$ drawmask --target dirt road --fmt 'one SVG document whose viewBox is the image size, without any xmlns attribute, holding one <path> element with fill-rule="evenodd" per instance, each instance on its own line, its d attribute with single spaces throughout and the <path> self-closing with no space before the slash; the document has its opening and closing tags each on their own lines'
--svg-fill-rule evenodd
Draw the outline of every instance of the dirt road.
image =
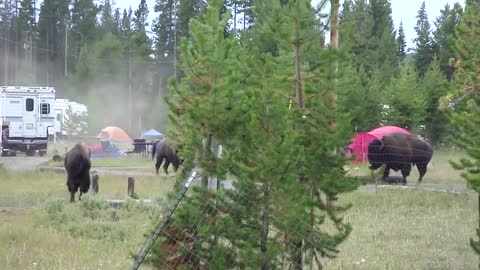
<svg viewBox="0 0 480 270">
<path fill-rule="evenodd" d="M 36 156 L 32 157 L 20 156 L 17 156 L 13 157 L 0 157 L 0 166 L 4 166 L 7 169 L 17 171 L 24 171 L 35 170 L 41 165 L 49 160 L 49 158 L 47 157 L 42 157 Z"/>
</svg>

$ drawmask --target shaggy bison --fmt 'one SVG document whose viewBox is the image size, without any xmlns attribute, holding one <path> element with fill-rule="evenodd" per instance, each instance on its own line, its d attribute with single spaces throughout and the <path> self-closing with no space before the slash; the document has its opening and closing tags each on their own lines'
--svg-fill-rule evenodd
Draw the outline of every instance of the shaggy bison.
<svg viewBox="0 0 480 270">
<path fill-rule="evenodd" d="M 78 143 L 71 150 L 66 153 L 64 161 L 64 165 L 67 172 L 67 186 L 70 193 L 70 203 L 75 201 L 74 195 L 80 188 L 79 201 L 83 193 L 87 193 L 89 189 L 90 185 L 90 170 L 91 166 L 90 153 L 88 146 L 82 143 Z"/>
<path fill-rule="evenodd" d="M 410 174 L 412 164 L 416 166 L 420 175 L 418 181 L 420 183 L 427 170 L 427 166 L 431 159 L 433 152 L 431 145 L 427 142 L 415 136 L 398 133 L 394 133 L 389 135 L 385 135 L 381 140 L 373 140 L 368 146 L 368 158 L 371 170 L 377 169 L 386 163 L 386 167 L 383 176 L 384 181 L 389 175 L 390 168 L 396 171 L 400 170 L 403 177 L 403 184 L 407 183 L 407 178 Z"/>
<path fill-rule="evenodd" d="M 156 160 L 155 167 L 157 176 L 161 165 L 164 160 L 166 160 L 163 167 L 165 172 L 168 176 L 168 168 L 171 162 L 172 163 L 175 173 L 181 163 L 177 155 L 178 151 L 178 147 L 174 146 L 172 142 L 166 138 L 163 138 L 153 147 L 152 152 L 152 160 L 156 155 Z"/>
</svg>

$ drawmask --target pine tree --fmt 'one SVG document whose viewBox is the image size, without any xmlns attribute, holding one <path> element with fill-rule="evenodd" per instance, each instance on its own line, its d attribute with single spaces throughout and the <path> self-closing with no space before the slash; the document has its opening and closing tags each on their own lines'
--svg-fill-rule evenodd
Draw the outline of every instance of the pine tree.
<svg viewBox="0 0 480 270">
<path fill-rule="evenodd" d="M 427 70 L 433 58 L 434 54 L 434 47 L 433 40 L 431 34 L 430 24 L 428 20 L 428 16 L 426 10 L 425 2 L 423 2 L 418 12 L 417 19 L 417 23 L 415 27 L 414 26 L 417 36 L 414 40 L 415 44 L 415 49 L 416 53 L 414 58 L 415 60 L 415 67 L 418 73 L 418 77 L 423 77 Z"/>
<path fill-rule="evenodd" d="M 206 7 L 205 5 L 206 3 L 202 1 L 190 0 L 185 0 L 180 2 L 177 8 L 178 12 L 177 13 L 178 17 L 177 28 L 177 32 L 179 40 L 183 36 L 188 36 L 189 30 L 188 25 L 189 21 L 193 18 L 197 18 L 203 12 Z"/>
<path fill-rule="evenodd" d="M 425 120 L 426 132 L 426 136 L 434 146 L 439 146 L 444 140 L 449 130 L 449 121 L 445 112 L 439 109 L 439 99 L 447 94 L 449 90 L 449 84 L 441 70 L 438 59 L 434 58 L 427 71 L 423 79 L 420 83 L 420 85 L 425 94 L 426 115 Z"/>
<path fill-rule="evenodd" d="M 397 55 L 397 48 L 395 38 L 395 32 L 392 17 L 392 11 L 390 1 L 386 0 L 371 0 L 369 3 L 369 12 L 372 19 L 372 25 L 369 42 L 369 46 L 373 52 L 373 55 L 369 55 L 370 59 L 374 59 L 374 67 L 383 69 L 384 79 L 387 83 L 391 79 L 396 72 L 398 66 Z"/>
<path fill-rule="evenodd" d="M 154 21 L 152 29 L 154 33 L 155 37 L 155 52 L 157 58 L 162 59 L 167 55 L 168 59 L 173 59 L 174 33 L 173 22 L 176 18 L 174 16 L 174 9 L 175 9 L 173 0 L 156 0 L 154 11 L 159 13 L 158 17 Z"/>
<path fill-rule="evenodd" d="M 400 22 L 397 39 L 397 55 L 399 64 L 401 64 L 405 58 L 406 56 L 406 39 L 402 22 Z"/>
<path fill-rule="evenodd" d="M 387 118 L 387 124 L 405 128 L 417 134 L 421 134 L 420 125 L 424 123 L 425 111 L 425 93 L 418 87 L 417 80 L 417 75 L 412 63 L 407 63 L 401 66 L 399 77 L 392 79 L 391 84 L 388 86 L 384 95 L 384 104 L 388 105 Z"/>
<path fill-rule="evenodd" d="M 114 31 L 114 23 L 113 10 L 112 3 L 108 0 L 104 0 L 103 4 L 101 7 L 101 13 L 100 24 L 101 30 L 105 33 L 113 33 Z"/>
<path fill-rule="evenodd" d="M 55 86 L 61 83 L 57 82 L 64 79 L 64 57 L 62 53 L 60 53 L 65 51 L 64 45 L 65 35 L 65 27 L 68 17 L 68 1 L 62 0 L 46 0 L 41 4 L 38 22 L 39 40 L 38 38 L 37 46 L 41 48 L 38 52 L 38 57 L 40 62 L 45 64 L 45 68 L 40 70 L 40 83 L 46 85 L 51 85 Z"/>
<path fill-rule="evenodd" d="M 455 108 L 456 112 L 453 119 L 455 126 L 458 130 L 455 135 L 457 145 L 466 151 L 468 158 L 464 158 L 458 161 L 451 162 L 454 168 L 462 171 L 462 176 L 468 183 L 473 190 L 480 193 L 480 174 L 479 165 L 480 140 L 478 131 L 480 126 L 480 107 L 479 109 L 480 98 L 478 91 L 479 79 L 478 74 L 480 60 L 479 56 L 480 48 L 480 5 L 477 1 L 467 0 L 465 6 L 465 10 L 460 13 L 460 22 L 456 27 L 456 39 L 453 45 L 455 52 L 457 69 L 455 73 L 455 77 L 458 82 L 459 88 L 456 92 L 462 95 L 466 94 L 467 100 L 465 107 Z M 480 255 L 480 241 L 471 239 L 470 244 L 476 253 Z M 480 238 L 480 227 L 477 230 L 477 237 Z"/>
<path fill-rule="evenodd" d="M 141 0 L 137 10 L 135 10 L 133 21 L 134 23 L 134 27 L 136 31 L 141 31 L 141 30 L 145 31 L 145 27 L 148 26 L 148 22 L 147 22 L 149 10 L 147 5 L 146 0 Z"/>
<path fill-rule="evenodd" d="M 355 188 L 356 184 L 345 179 L 341 169 L 346 161 L 333 150 L 347 142 L 351 134 L 344 131 L 346 127 L 340 114 L 334 126 L 328 125 L 332 113 L 329 102 L 319 91 L 329 86 L 336 75 L 332 63 L 336 58 L 335 53 L 322 47 L 321 35 L 317 35 L 319 22 L 315 18 L 313 9 L 307 0 L 281 2 L 273 0 L 263 1 L 264 7 L 270 7 L 256 13 L 257 23 L 251 29 L 260 32 L 247 44 L 241 44 L 233 35 L 225 37 L 224 32 L 229 16 L 218 16 L 223 4 L 222 0 L 211 0 L 205 16 L 199 21 L 194 19 L 190 22 L 191 40 L 183 39 L 180 47 L 182 68 L 185 74 L 180 83 L 172 79 L 171 86 L 173 94 L 168 100 L 172 110 L 171 119 L 176 131 L 183 133 L 181 154 L 185 161 L 184 167 L 187 171 L 197 164 L 207 175 L 221 177 L 228 173 L 235 177 L 235 190 L 227 193 L 211 191 L 201 187 L 195 188 L 169 223 L 163 241 L 155 247 L 157 267 L 169 267 L 175 260 L 187 268 L 241 269 L 300 269 L 315 260 L 321 265 L 321 257 L 335 257 L 338 245 L 348 237 L 352 228 L 339 217 L 348 207 L 327 207 L 326 200 L 335 198 L 338 194 Z M 211 137 L 222 144 L 224 151 L 220 160 L 202 142 Z M 277 50 L 262 50 L 260 37 L 268 38 Z M 336 231 L 326 230 L 324 222 L 328 219 L 335 224 Z M 313 48 L 321 52 L 311 59 Z M 176 250 L 169 249 L 174 241 Z"/>
<path fill-rule="evenodd" d="M 62 130 L 64 130 L 68 135 L 70 137 L 73 135 L 85 135 L 88 129 L 87 117 L 87 113 L 74 113 L 72 107 L 70 106 L 69 105 L 65 111 L 64 120 L 62 123 Z"/>
<path fill-rule="evenodd" d="M 70 31 L 68 35 L 69 39 L 69 51 L 71 67 L 69 65 L 69 70 L 75 71 L 80 59 L 81 50 L 87 45 L 92 45 L 92 43 L 95 39 L 97 34 L 97 30 L 96 17 L 99 10 L 93 2 L 92 0 L 74 0 L 72 6 L 71 12 Z"/>
<path fill-rule="evenodd" d="M 436 29 L 433 34 L 435 46 L 435 51 L 438 58 L 441 69 L 449 81 L 453 79 L 454 68 L 450 64 L 450 59 L 454 57 L 454 51 L 451 45 L 451 40 L 456 38 L 455 32 L 455 28 L 459 21 L 459 15 L 457 10 L 462 9 L 458 3 L 452 8 L 447 3 L 442 11 L 441 9 L 441 15 L 437 18 L 435 23 Z"/>
</svg>

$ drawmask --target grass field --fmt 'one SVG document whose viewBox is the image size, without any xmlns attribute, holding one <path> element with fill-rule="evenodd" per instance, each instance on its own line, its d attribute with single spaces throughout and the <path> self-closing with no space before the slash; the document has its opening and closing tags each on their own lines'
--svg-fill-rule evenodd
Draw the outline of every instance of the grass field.
<svg viewBox="0 0 480 270">
<path fill-rule="evenodd" d="M 59 173 L 33 172 L 18 173 L 0 170 L 2 189 L 0 193 L 0 269 L 128 269 L 132 261 L 129 253 L 137 253 L 144 235 L 151 227 L 150 217 L 154 211 L 150 207 L 129 201 L 125 206 L 117 210 L 107 207 L 104 199 L 127 199 L 127 177 L 101 176 L 99 184 L 100 188 L 99 199 L 86 195 L 82 201 L 74 204 L 67 203 L 69 196 L 65 184 L 65 176 Z M 136 177 L 135 190 L 139 197 L 160 200 L 173 187 L 174 177 Z M 98 213 L 93 218 L 91 213 Z"/>
<path fill-rule="evenodd" d="M 64 174 L 49 172 L 12 172 L 0 170 L 1 187 L 0 194 L 0 269 L 18 270 L 22 269 L 129 269 L 132 262 L 131 254 L 137 252 L 144 239 L 143 235 L 151 229 L 151 218 L 157 217 L 156 207 L 129 202 L 121 209 L 113 209 L 105 205 L 104 199 L 125 199 L 127 195 L 127 179 L 123 176 L 100 176 L 100 198 L 87 195 L 83 201 L 72 204 L 67 203 L 69 195 L 66 189 Z M 451 194 L 418 190 L 380 190 L 376 192 L 358 191 L 342 195 L 339 204 L 353 203 L 353 208 L 348 211 L 345 217 L 353 226 L 352 235 L 341 245 L 338 258 L 324 261 L 325 269 L 366 269 L 370 270 L 413 269 L 477 269 L 478 259 L 469 246 L 469 239 L 473 237 L 478 223 L 477 197 L 474 193 Z M 447 160 L 459 158 L 461 154 L 446 153 L 436 154 L 425 180 L 428 183 L 463 183 L 458 174 L 449 167 Z M 174 177 L 138 176 L 136 180 L 136 192 L 141 198 L 160 199 L 173 187 Z M 123 161 L 105 160 L 102 166 L 121 166 Z M 410 181 L 417 181 L 413 174 Z"/>
<path fill-rule="evenodd" d="M 136 253 L 143 240 L 143 236 L 151 227 L 152 208 L 142 205 L 132 205 L 115 210 L 90 196 L 72 205 L 66 202 L 68 198 L 64 174 L 48 173 L 16 173 L 0 171 L 3 187 L 0 193 L 0 269 L 128 269 L 132 262 L 131 253 Z M 349 239 L 339 247 L 341 251 L 338 258 L 324 261 L 326 269 L 474 269 L 479 261 L 469 246 L 469 238 L 473 236 L 477 222 L 477 200 L 473 194 L 457 195 L 416 190 L 383 190 L 376 192 L 363 192 L 359 191 L 344 195 L 340 199 L 339 203 L 353 203 L 354 207 L 346 215 L 346 220 L 352 223 L 354 229 Z M 173 184 L 173 178 L 151 177 L 137 177 L 136 186 L 137 193 L 143 198 L 163 197 Z M 127 187 L 124 177 L 102 176 L 100 183 L 100 193 L 103 198 L 125 198 Z"/>
<path fill-rule="evenodd" d="M 92 159 L 92 167 L 105 167 L 118 168 L 122 167 L 124 168 L 145 169 L 149 169 L 154 170 L 154 161 L 148 158 L 129 157 L 127 158 L 106 158 Z M 56 162 L 51 159 L 48 163 L 49 166 L 58 167 L 63 167 L 63 162 Z"/>
</svg>

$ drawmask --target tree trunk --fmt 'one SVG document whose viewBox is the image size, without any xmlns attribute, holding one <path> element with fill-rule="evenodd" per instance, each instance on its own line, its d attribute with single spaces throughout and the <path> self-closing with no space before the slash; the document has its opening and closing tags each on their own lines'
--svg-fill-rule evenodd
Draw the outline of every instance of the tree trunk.
<svg viewBox="0 0 480 270">
<path fill-rule="evenodd" d="M 269 267 L 269 262 L 267 252 L 267 245 L 269 229 L 269 187 L 268 183 L 264 183 L 263 186 L 264 186 L 263 203 L 263 213 L 262 218 L 263 226 L 262 224 L 261 242 L 260 244 L 262 256 L 262 265 L 261 269 L 263 270 L 267 270 Z"/>
<path fill-rule="evenodd" d="M 207 140 L 205 144 L 204 151 L 210 151 L 211 146 L 212 142 L 212 136 L 210 133 L 207 138 Z M 204 171 L 203 173 L 201 182 L 203 187 L 208 187 L 208 176 Z"/>
<path fill-rule="evenodd" d="M 304 95 L 302 85 L 301 71 L 300 60 L 300 37 L 298 21 L 295 21 L 294 24 L 295 30 L 294 28 L 295 35 L 294 48 L 295 60 L 294 58 L 295 64 L 295 91 L 296 103 L 303 115 L 304 105 Z M 302 255 L 303 245 L 303 239 L 297 239 L 294 243 L 292 261 L 293 265 L 293 269 L 299 270 L 303 269 Z M 296 124 L 294 129 L 298 130 L 299 128 L 298 124 Z M 301 176 L 298 182 L 302 182 Z"/>
<path fill-rule="evenodd" d="M 331 27 L 330 36 L 330 48 L 335 51 L 338 51 L 339 39 L 338 23 L 339 19 L 339 0 L 331 0 L 331 14 L 330 23 Z M 335 60 L 332 64 L 332 68 L 334 71 L 333 78 L 331 81 L 330 88 L 328 94 L 328 98 L 331 111 L 331 116 L 329 120 L 329 126 L 334 128 L 335 124 L 335 120 L 336 100 L 337 99 L 336 92 L 336 87 L 337 79 L 336 79 L 338 71 L 338 60 Z"/>
</svg>

